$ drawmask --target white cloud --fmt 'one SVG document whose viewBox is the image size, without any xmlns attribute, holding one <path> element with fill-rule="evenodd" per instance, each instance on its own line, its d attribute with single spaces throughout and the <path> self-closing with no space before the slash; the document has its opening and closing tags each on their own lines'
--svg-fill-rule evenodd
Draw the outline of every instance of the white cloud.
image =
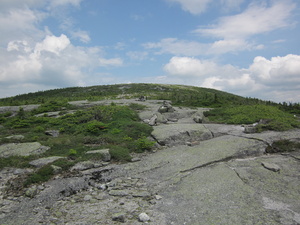
<svg viewBox="0 0 300 225">
<path fill-rule="evenodd" d="M 127 52 L 126 55 L 130 58 L 134 60 L 138 60 L 140 61 L 145 60 L 148 56 L 148 52 L 142 51 L 129 51 L 131 52 Z"/>
<path fill-rule="evenodd" d="M 156 43 L 150 42 L 143 45 L 146 49 L 161 49 L 155 53 L 157 54 L 161 54 L 165 53 L 177 55 L 195 56 L 199 55 L 204 54 L 207 52 L 208 46 L 207 44 L 203 44 L 195 41 L 191 41 L 179 40 L 176 38 L 166 38 L 161 40 L 161 41 Z"/>
<path fill-rule="evenodd" d="M 274 57 L 269 60 L 260 56 L 254 58 L 253 63 L 249 68 L 240 69 L 229 64 L 225 65 L 219 65 L 213 61 L 203 60 L 187 57 L 172 57 L 169 62 L 163 67 L 167 74 L 166 80 L 170 82 L 176 81 L 176 83 L 181 83 L 217 89 L 245 96 L 249 96 L 267 100 L 279 101 L 287 101 L 300 102 L 300 55 L 287 55 L 282 57 Z"/>
<path fill-rule="evenodd" d="M 172 57 L 169 62 L 169 63 L 164 66 L 164 70 L 168 73 L 172 75 L 181 76 L 201 76 L 210 74 L 214 74 L 216 71 L 216 65 L 214 62 L 206 61 L 202 61 L 198 59 L 187 57 Z"/>
<path fill-rule="evenodd" d="M 46 51 L 54 53 L 58 55 L 63 50 L 70 44 L 70 40 L 69 39 L 66 35 L 62 34 L 60 37 L 52 36 L 47 35 L 45 39 L 40 43 L 37 43 L 35 48 L 35 52 L 40 55 L 41 51 Z"/>
<path fill-rule="evenodd" d="M 84 0 L 51 0 L 50 2 L 50 6 L 52 7 L 56 7 L 70 4 L 71 5 L 78 7 L 80 6 L 80 3 Z"/>
<path fill-rule="evenodd" d="M 205 11 L 209 3 L 213 1 L 211 0 L 167 0 L 171 2 L 179 3 L 184 11 L 187 11 L 193 14 L 199 14 Z"/>
<path fill-rule="evenodd" d="M 228 39 L 247 38 L 253 35 L 259 34 L 272 31 L 281 28 L 287 27 L 291 25 L 289 20 L 292 12 L 296 5 L 291 3 L 290 1 L 276 1 L 272 6 L 268 7 L 265 5 L 250 4 L 249 8 L 243 12 L 239 14 L 231 16 L 224 17 L 219 20 L 218 24 L 212 26 L 207 28 L 200 28 L 195 30 L 194 32 L 199 34 L 204 35 L 220 38 Z"/>
<path fill-rule="evenodd" d="M 76 38 L 80 40 L 81 42 L 86 43 L 90 42 L 91 40 L 91 39 L 87 31 L 77 30 L 79 31 L 70 31 L 71 34 L 73 38 Z"/>
<path fill-rule="evenodd" d="M 100 65 L 99 63 L 100 66 L 106 66 L 104 67 L 111 66 L 122 66 L 123 64 L 123 60 L 120 58 L 113 58 L 109 59 L 101 58 L 99 60 Z"/>
<path fill-rule="evenodd" d="M 249 68 L 249 70 L 256 79 L 266 85 L 268 84 L 274 86 L 278 86 L 283 89 L 296 90 L 296 89 L 300 90 L 300 55 L 295 55 L 290 54 L 283 57 L 277 56 L 279 57 L 273 57 L 269 60 L 263 57 L 259 56 L 254 58 L 253 64 Z"/>
<path fill-rule="evenodd" d="M 167 1 L 180 4 L 183 10 L 195 15 L 203 13 L 208 9 L 210 5 L 215 4 L 217 3 L 220 7 L 220 9 L 225 10 L 237 9 L 244 1 L 245 0 L 217 0 L 219 1 L 213 0 L 167 0 Z"/>
</svg>

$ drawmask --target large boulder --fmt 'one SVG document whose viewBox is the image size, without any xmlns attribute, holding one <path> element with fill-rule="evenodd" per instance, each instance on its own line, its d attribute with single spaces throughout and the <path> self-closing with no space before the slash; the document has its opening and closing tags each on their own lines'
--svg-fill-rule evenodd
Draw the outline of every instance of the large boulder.
<svg viewBox="0 0 300 225">
<path fill-rule="evenodd" d="M 162 145 L 172 146 L 185 144 L 188 142 L 200 141 L 207 140 L 213 138 L 212 134 L 206 127 L 201 124 L 168 124 L 170 125 L 162 126 L 158 126 L 154 127 L 154 129 L 152 133 L 152 135 L 157 142 Z"/>
<path fill-rule="evenodd" d="M 59 159 L 65 158 L 64 157 L 54 156 L 50 157 L 42 158 L 35 160 L 31 161 L 29 164 L 33 166 L 38 167 L 38 168 L 43 167 L 43 166 L 53 162 Z"/>
<path fill-rule="evenodd" d="M 42 154 L 43 153 L 50 149 L 50 147 L 44 146 L 43 146 L 38 142 L 30 142 L 26 143 L 12 143 L 4 144 L 0 146 L 0 157 L 20 156 L 25 156 Z"/>
</svg>

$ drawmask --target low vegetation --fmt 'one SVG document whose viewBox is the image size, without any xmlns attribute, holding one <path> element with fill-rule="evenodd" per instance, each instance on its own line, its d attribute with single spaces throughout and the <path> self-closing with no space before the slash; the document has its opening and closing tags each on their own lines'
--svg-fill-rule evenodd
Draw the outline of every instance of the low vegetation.
<svg viewBox="0 0 300 225">
<path fill-rule="evenodd" d="M 292 114 L 285 112 L 274 106 L 262 105 L 241 105 L 243 106 L 228 107 L 216 108 L 209 111 L 205 112 L 205 116 L 207 116 L 211 121 L 219 123 L 234 124 L 251 124 L 259 122 L 260 120 L 264 120 L 265 122 L 258 125 L 258 131 L 269 130 L 283 131 L 291 129 L 300 127 L 300 121 L 293 116 Z"/>
<path fill-rule="evenodd" d="M 40 156 L 16 157 L 0 158 L 0 169 L 6 167 L 30 167 L 29 162 L 40 157 L 55 156 L 62 156 L 66 157 L 51 164 L 62 168 L 62 172 L 67 170 L 78 162 L 88 160 L 101 160 L 101 155 L 85 153 L 90 150 L 109 148 L 113 162 L 123 162 L 131 160 L 131 152 L 139 153 L 151 149 L 154 143 L 147 138 L 152 133 L 152 127 L 141 123 L 138 118 L 137 111 L 145 109 L 145 105 L 134 103 L 124 107 L 116 104 L 96 106 L 88 108 L 78 108 L 67 102 L 71 101 L 82 100 L 94 101 L 106 99 L 129 98 L 138 98 L 145 95 L 148 99 L 171 100 L 173 105 L 193 107 L 208 107 L 213 109 L 205 113 L 211 122 L 233 124 L 250 124 L 257 123 L 262 119 L 268 122 L 258 125 L 258 131 L 271 130 L 282 131 L 300 127 L 300 122 L 294 114 L 300 116 L 300 104 L 285 103 L 279 104 L 268 101 L 243 97 L 212 89 L 178 85 L 136 84 L 122 84 L 87 87 L 79 87 L 59 89 L 26 94 L 8 98 L 0 99 L 0 106 L 20 106 L 19 111 L 15 113 L 11 112 L 0 113 L 0 144 L 14 142 L 39 142 L 43 145 L 52 148 Z M 25 181 L 25 185 L 42 182 L 53 176 L 54 172 L 52 167 L 46 165 L 29 176 Z M 25 111 L 21 106 L 27 104 L 41 104 L 38 108 L 30 112 Z M 46 130 L 59 130 L 59 137 L 46 136 Z M 13 135 L 24 135 L 23 139 L 14 140 L 5 137 Z M 282 146 L 291 146 L 291 144 L 283 142 Z M 53 112 L 59 112 L 53 116 Z"/>
<path fill-rule="evenodd" d="M 153 128 L 140 122 L 136 110 L 144 108 L 137 104 L 126 106 L 114 105 L 116 104 L 96 106 L 89 108 L 79 108 L 75 110 L 67 103 L 58 103 L 52 102 L 43 104 L 37 109 L 30 112 L 25 112 L 21 107 L 18 113 L 14 117 L 7 113 L 1 115 L 1 127 L 0 144 L 12 142 L 17 142 L 14 140 L 5 138 L 11 135 L 23 135 L 24 139 L 18 141 L 21 142 L 30 142 L 37 141 L 44 145 L 52 148 L 40 156 L 19 157 L 15 156 L 4 158 L 0 158 L 0 169 L 4 167 L 29 167 L 29 162 L 39 157 L 56 156 L 62 156 L 67 157 L 52 164 L 62 167 L 62 170 L 68 170 L 68 168 L 78 162 L 88 160 L 97 160 L 101 159 L 101 155 L 85 153 L 90 150 L 109 148 L 113 160 L 117 162 L 128 161 L 131 159 L 130 153 L 135 152 L 141 152 L 151 149 L 154 143 L 147 139 Z M 41 182 L 49 179 L 53 174 L 53 169 L 48 165 L 38 170 L 25 181 L 25 185 Z M 45 130 L 57 130 L 61 134 L 57 137 L 53 137 L 45 134 Z M 47 112 L 57 110 L 61 111 L 59 117 L 48 117 Z M 70 114 L 67 110 L 71 108 L 73 109 Z M 41 115 L 39 113 L 46 113 Z"/>
</svg>

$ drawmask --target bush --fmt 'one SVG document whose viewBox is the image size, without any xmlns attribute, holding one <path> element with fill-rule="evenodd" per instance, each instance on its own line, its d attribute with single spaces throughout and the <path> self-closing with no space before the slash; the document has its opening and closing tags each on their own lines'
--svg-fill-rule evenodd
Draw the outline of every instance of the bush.
<svg viewBox="0 0 300 225">
<path fill-rule="evenodd" d="M 283 139 L 283 140 L 276 141 L 272 143 L 272 146 L 268 146 L 266 150 L 266 153 L 273 153 L 288 152 L 295 151 L 300 149 L 300 143 L 296 142 L 295 142 L 288 140 Z"/>
<path fill-rule="evenodd" d="M 110 150 L 110 152 L 112 159 L 113 159 L 117 161 L 130 161 L 131 159 L 130 153 L 129 149 L 123 147 L 117 146 L 112 146 Z"/>
<path fill-rule="evenodd" d="M 149 139 L 145 137 L 142 137 L 138 139 L 134 142 L 134 151 L 137 152 L 144 152 L 145 150 L 149 150 L 153 147 L 155 143 L 154 141 L 150 141 Z"/>
<path fill-rule="evenodd" d="M 236 124 L 251 124 L 257 122 L 261 119 L 265 119 L 270 121 L 270 123 L 264 124 L 259 126 L 258 128 L 260 131 L 265 130 L 271 130 L 282 131 L 298 127 L 300 127 L 300 122 L 298 121 L 290 114 L 282 111 L 276 107 L 272 106 L 262 105 L 245 105 L 241 106 L 220 108 L 219 108 L 204 112 L 204 115 L 208 117 L 210 121 L 221 123 Z"/>
<path fill-rule="evenodd" d="M 47 181 L 52 177 L 54 173 L 53 174 L 53 169 L 50 165 L 46 165 L 41 168 L 35 173 L 31 174 L 26 180 L 24 184 L 24 186 L 29 186 L 31 184 L 35 183 L 39 183 Z"/>
</svg>

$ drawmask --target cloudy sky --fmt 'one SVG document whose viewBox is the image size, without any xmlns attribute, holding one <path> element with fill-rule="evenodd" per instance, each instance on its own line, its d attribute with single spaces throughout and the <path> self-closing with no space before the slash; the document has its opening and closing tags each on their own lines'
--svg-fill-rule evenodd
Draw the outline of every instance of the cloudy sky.
<svg viewBox="0 0 300 225">
<path fill-rule="evenodd" d="M 287 101 L 300 102 L 300 0 L 122 0 L 0 0 L 0 98 L 35 91 L 74 86 L 85 86 L 122 83 L 157 83 L 184 84 L 217 89 L 247 97 L 252 97 L 279 102 Z"/>
</svg>

